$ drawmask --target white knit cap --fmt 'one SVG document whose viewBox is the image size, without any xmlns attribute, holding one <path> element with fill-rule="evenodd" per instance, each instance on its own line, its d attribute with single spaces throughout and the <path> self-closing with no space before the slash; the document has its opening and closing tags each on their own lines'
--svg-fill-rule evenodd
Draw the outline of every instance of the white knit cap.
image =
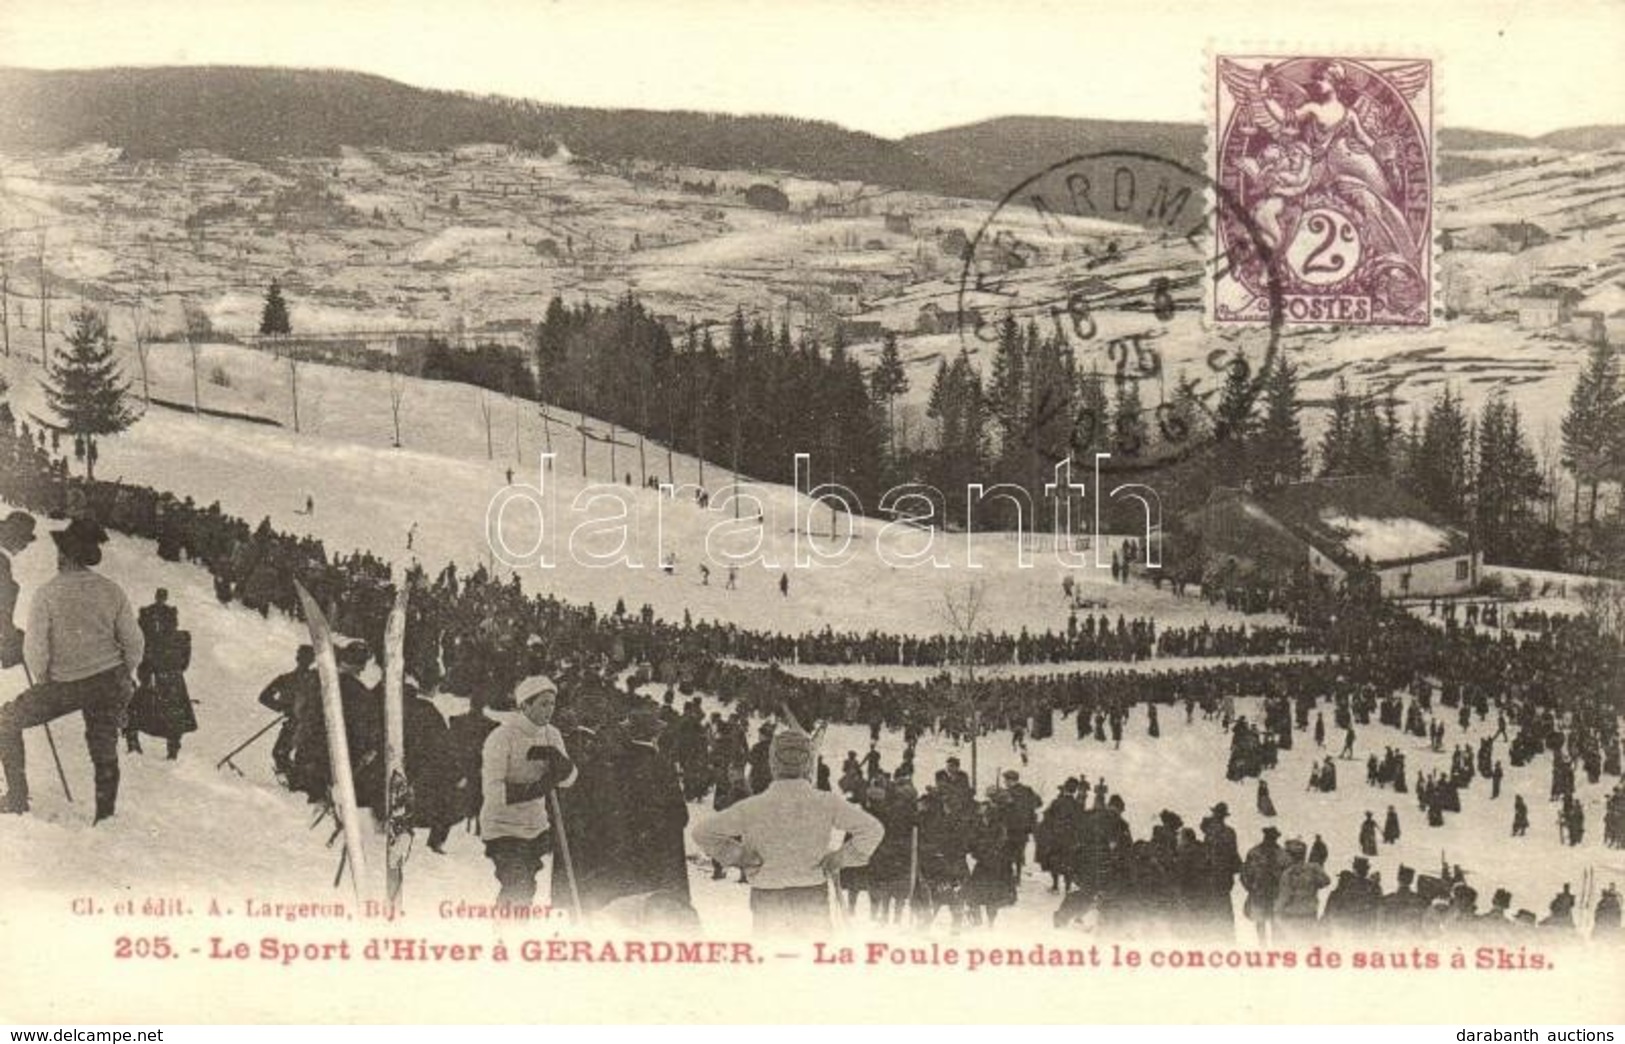
<svg viewBox="0 0 1625 1044">
<path fill-rule="evenodd" d="M 558 687 L 551 677 L 540 674 L 527 676 L 515 686 L 513 693 L 514 706 L 521 709 L 538 696 L 549 693 L 557 695 Z"/>
</svg>

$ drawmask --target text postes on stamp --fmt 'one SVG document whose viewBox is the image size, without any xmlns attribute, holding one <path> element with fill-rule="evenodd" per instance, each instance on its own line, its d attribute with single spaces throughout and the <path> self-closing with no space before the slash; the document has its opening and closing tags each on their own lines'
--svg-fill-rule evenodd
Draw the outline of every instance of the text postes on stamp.
<svg viewBox="0 0 1625 1044">
<path fill-rule="evenodd" d="M 1430 61 L 1310 57 L 1217 56 L 1214 72 L 1211 177 L 1240 203 L 1235 212 L 1220 215 L 1219 244 L 1237 263 L 1212 286 L 1211 315 L 1224 324 L 1267 320 L 1266 264 L 1242 258 L 1253 231 L 1239 221 L 1248 214 L 1267 247 L 1280 258 L 1282 308 L 1285 323 L 1372 326 L 1427 326 L 1430 320 L 1433 285 L 1431 238 L 1433 229 L 1432 68 Z"/>
<path fill-rule="evenodd" d="M 965 249 L 956 313 L 961 339 L 970 353 L 984 356 L 990 411 L 1006 439 L 1016 439 L 1054 463 L 1068 457 L 1087 466 L 1101 453 L 1103 470 L 1128 471 L 1165 466 L 1220 437 L 1220 405 L 1227 382 L 1256 393 L 1274 357 L 1282 316 L 1279 297 L 1272 294 L 1266 272 L 1276 260 L 1253 219 L 1223 187 L 1179 163 L 1145 152 L 1109 151 L 1067 157 L 1025 179 L 1006 193 Z M 1263 266 L 1261 325 L 1218 328 L 1203 316 L 1207 289 L 1242 261 Z M 1020 355 L 1028 371 L 1026 399 L 1013 402 L 999 373 L 1013 369 L 1009 355 Z M 1233 213 L 1235 233 L 1226 243 L 1216 233 L 1219 216 Z M 1041 380 L 1046 361 L 1074 376 L 1064 381 Z"/>
</svg>

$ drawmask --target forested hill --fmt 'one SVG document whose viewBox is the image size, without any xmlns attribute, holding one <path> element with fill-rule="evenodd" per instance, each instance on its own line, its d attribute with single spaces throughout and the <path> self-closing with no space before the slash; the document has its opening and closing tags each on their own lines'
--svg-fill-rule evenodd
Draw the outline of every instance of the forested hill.
<svg viewBox="0 0 1625 1044">
<path fill-rule="evenodd" d="M 248 160 L 337 154 L 343 146 L 430 152 L 479 143 L 507 144 L 546 153 L 563 144 L 576 156 L 609 162 L 634 159 L 719 170 L 774 170 L 827 180 L 854 180 L 946 195 L 995 198 L 1053 162 L 1079 153 L 1122 150 L 1152 153 L 1200 170 L 1206 131 L 1201 124 L 1011 116 L 890 140 L 823 122 L 776 116 L 567 107 L 520 99 L 423 89 L 371 74 L 334 70 L 193 66 L 48 71 L 0 68 L 0 148 L 62 149 L 96 142 L 118 147 L 128 158 L 169 158 L 181 149 L 201 149 Z M 1554 132 L 1538 139 L 1464 129 L 1442 129 L 1439 144 L 1449 151 L 1534 145 L 1583 150 L 1625 140 L 1620 127 L 1592 127 Z"/>
<path fill-rule="evenodd" d="M 131 158 L 167 158 L 182 149 L 203 149 L 243 159 L 262 160 L 283 156 L 336 155 L 343 146 L 429 151 L 479 143 L 507 144 L 547 152 L 563 142 L 575 155 L 603 161 L 639 159 L 708 168 L 784 170 L 816 178 L 857 180 L 908 187 L 941 188 L 948 180 L 897 143 L 822 122 L 779 117 L 578 108 L 418 88 L 374 75 L 342 71 L 223 67 L 169 67 L 47 71 L 0 68 L 0 148 L 65 148 L 99 141 L 121 149 Z"/>
</svg>

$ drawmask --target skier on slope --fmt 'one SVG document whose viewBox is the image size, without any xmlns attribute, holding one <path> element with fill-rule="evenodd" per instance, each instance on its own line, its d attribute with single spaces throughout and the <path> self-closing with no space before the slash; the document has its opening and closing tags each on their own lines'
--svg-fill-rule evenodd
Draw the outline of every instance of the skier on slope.
<svg viewBox="0 0 1625 1044">
<path fill-rule="evenodd" d="M 114 816 L 119 783 L 117 740 L 120 722 L 134 690 L 134 674 L 144 655 L 144 640 L 127 597 L 117 584 L 94 571 L 108 536 L 100 525 L 87 519 L 74 519 L 64 530 L 51 532 L 58 549 L 58 573 L 36 593 L 24 642 L 24 658 L 35 684 L 0 711 L 0 763 L 4 768 L 8 787 L 0 812 L 23 813 L 30 807 L 22 730 L 80 710 L 85 718 L 87 743 L 95 774 L 95 822 Z"/>
</svg>

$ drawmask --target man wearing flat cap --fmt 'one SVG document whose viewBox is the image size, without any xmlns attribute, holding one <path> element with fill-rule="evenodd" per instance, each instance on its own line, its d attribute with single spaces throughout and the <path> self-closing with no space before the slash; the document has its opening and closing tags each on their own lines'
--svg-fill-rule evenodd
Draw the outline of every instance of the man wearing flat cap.
<svg viewBox="0 0 1625 1044">
<path fill-rule="evenodd" d="M 49 722 L 76 711 L 82 712 L 95 783 L 95 822 L 114 815 L 120 778 L 117 741 L 125 710 L 134 690 L 134 674 L 144 655 L 144 640 L 128 597 L 117 584 L 96 572 L 107 536 L 101 525 L 79 517 L 51 535 L 57 546 L 59 572 L 35 594 L 22 653 L 34 685 L 0 711 L 0 765 L 4 768 L 8 789 L 0 811 L 20 814 L 30 807 L 22 729 Z"/>
<path fill-rule="evenodd" d="M 516 710 L 489 735 L 482 752 L 483 803 L 480 816 L 481 836 L 501 887 L 497 901 L 504 904 L 529 905 L 536 895 L 536 877 L 551 841 L 546 797 L 552 789 L 570 786 L 576 780 L 577 770 L 567 755 L 560 731 L 551 724 L 558 693 L 556 684 L 546 675 L 533 675 L 518 682 L 512 696 Z"/>
<path fill-rule="evenodd" d="M 719 864 L 745 868 L 752 886 L 750 901 L 755 930 L 760 934 L 816 934 L 831 929 L 827 881 L 845 867 L 866 865 L 885 835 L 880 821 L 856 804 L 848 803 L 839 793 L 817 790 L 812 783 L 815 755 L 811 737 L 794 728 L 772 737 L 769 759 L 773 780 L 766 790 L 693 825 L 691 832 L 696 844 Z M 839 848 L 830 849 L 832 833 L 845 835 Z"/>
</svg>

